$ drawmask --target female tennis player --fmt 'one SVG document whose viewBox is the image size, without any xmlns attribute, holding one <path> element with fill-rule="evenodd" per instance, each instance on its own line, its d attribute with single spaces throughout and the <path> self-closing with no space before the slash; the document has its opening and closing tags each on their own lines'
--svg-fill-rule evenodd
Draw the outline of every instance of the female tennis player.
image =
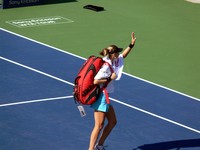
<svg viewBox="0 0 200 150">
<path fill-rule="evenodd" d="M 99 87 L 103 87 L 106 82 L 110 81 L 106 88 L 101 94 L 98 100 L 93 104 L 91 106 L 94 110 L 94 127 L 91 134 L 90 139 L 89 150 L 105 150 L 105 148 L 103 145 L 106 139 L 116 124 L 117 122 L 115 112 L 113 107 L 109 102 L 108 94 L 114 92 L 114 87 L 112 81 L 113 80 L 119 80 L 121 77 L 122 72 L 124 64 L 123 63 L 123 59 L 126 58 L 129 53 L 133 47 L 135 43 L 136 39 L 134 35 L 134 32 L 132 32 L 131 37 L 131 42 L 127 48 L 123 51 L 122 50 L 124 49 L 120 48 L 119 48 L 115 45 L 111 45 L 101 51 L 100 54 L 107 63 L 104 64 L 97 74 L 94 79 L 94 84 L 97 84 L 101 86 Z M 108 122 L 104 129 L 103 129 L 105 118 Z M 110 65 L 106 64 L 109 63 Z M 121 51 L 122 53 L 120 54 Z"/>
</svg>

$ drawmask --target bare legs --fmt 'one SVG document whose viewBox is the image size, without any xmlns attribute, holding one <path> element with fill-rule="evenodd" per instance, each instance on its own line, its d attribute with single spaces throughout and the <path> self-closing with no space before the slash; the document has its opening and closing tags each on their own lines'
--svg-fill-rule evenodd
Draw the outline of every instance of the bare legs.
<svg viewBox="0 0 200 150">
<path fill-rule="evenodd" d="M 91 134 L 90 141 L 89 150 L 94 150 L 94 145 L 95 147 L 96 141 L 98 144 L 99 145 L 103 145 L 106 139 L 116 124 L 117 123 L 116 118 L 115 112 L 113 107 L 111 106 L 110 105 L 108 112 L 104 113 L 106 112 L 95 111 L 94 114 L 94 118 L 95 124 L 93 130 Z M 105 119 L 105 117 L 108 121 L 108 123 L 103 130 L 102 133 L 98 142 L 97 141 L 98 137 L 102 128 L 103 128 Z"/>
<path fill-rule="evenodd" d="M 102 132 L 102 134 L 99 140 L 98 145 L 103 145 L 106 139 L 112 130 L 115 126 L 117 122 L 115 112 L 113 107 L 111 106 L 110 105 L 109 110 L 106 114 L 106 117 L 108 121 L 108 123 Z"/>
<path fill-rule="evenodd" d="M 94 147 L 96 142 L 98 138 L 98 136 L 100 132 L 103 127 L 103 125 L 105 118 L 105 113 L 103 112 L 95 111 L 94 114 L 94 118 L 95 124 L 92 132 L 90 137 L 90 141 L 89 150 L 94 150 Z"/>
</svg>

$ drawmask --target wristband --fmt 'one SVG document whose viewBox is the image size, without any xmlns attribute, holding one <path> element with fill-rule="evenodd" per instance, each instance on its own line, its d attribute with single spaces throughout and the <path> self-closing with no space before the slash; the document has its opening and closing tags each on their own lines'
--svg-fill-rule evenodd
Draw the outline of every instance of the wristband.
<svg viewBox="0 0 200 150">
<path fill-rule="evenodd" d="M 129 49 L 130 47 L 132 49 L 134 46 L 135 45 L 130 43 L 129 45 Z"/>
<path fill-rule="evenodd" d="M 107 77 L 109 78 L 106 78 L 107 82 L 110 82 L 112 80 L 111 77 Z"/>
</svg>

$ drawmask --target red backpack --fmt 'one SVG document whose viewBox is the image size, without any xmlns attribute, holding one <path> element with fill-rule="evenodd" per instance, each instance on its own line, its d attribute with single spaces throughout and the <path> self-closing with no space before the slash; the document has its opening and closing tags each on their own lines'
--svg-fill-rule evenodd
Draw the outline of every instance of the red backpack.
<svg viewBox="0 0 200 150">
<path fill-rule="evenodd" d="M 106 62 L 100 57 L 92 56 L 90 56 L 84 63 L 79 71 L 79 72 L 74 82 L 75 85 L 74 86 L 73 92 L 75 101 L 76 101 L 79 103 L 86 105 L 90 105 L 94 103 L 99 97 L 101 93 L 106 87 L 108 83 L 107 83 L 101 89 L 99 85 L 95 85 L 93 84 L 95 75 L 96 75 L 104 63 L 105 63 L 109 64 L 112 72 L 112 69 L 110 65 L 110 64 Z"/>
</svg>

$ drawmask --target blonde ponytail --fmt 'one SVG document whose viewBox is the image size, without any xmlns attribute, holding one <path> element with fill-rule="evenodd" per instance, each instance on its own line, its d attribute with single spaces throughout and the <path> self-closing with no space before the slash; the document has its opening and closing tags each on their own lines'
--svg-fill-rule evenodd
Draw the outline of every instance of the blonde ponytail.
<svg viewBox="0 0 200 150">
<path fill-rule="evenodd" d="M 98 53 L 103 56 L 104 56 L 108 55 L 109 50 L 106 48 L 103 49 L 103 50 Z"/>
</svg>

